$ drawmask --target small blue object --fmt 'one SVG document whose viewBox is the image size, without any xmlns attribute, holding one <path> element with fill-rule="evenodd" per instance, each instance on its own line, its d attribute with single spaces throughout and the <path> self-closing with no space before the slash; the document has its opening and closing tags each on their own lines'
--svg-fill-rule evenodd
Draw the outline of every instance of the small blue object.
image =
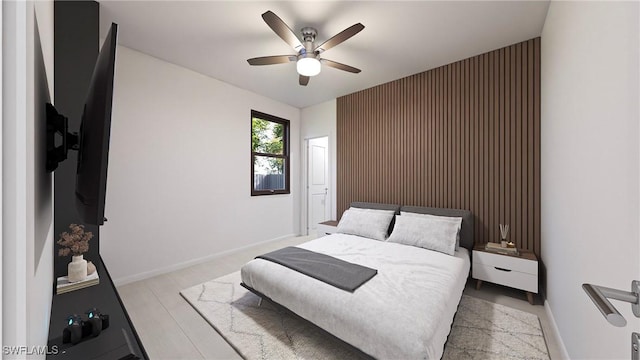
<svg viewBox="0 0 640 360">
<path fill-rule="evenodd" d="M 73 321 L 73 318 L 69 318 L 68 323 L 68 325 L 72 325 Z"/>
<path fill-rule="evenodd" d="M 93 312 L 89 312 L 89 313 L 88 317 L 91 318 L 93 318 L 94 314 L 93 316 Z"/>
</svg>

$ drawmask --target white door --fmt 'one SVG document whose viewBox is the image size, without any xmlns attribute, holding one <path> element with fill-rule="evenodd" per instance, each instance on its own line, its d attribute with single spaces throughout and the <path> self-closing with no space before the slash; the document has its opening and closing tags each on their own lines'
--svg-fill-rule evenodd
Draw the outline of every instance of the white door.
<svg viewBox="0 0 640 360">
<path fill-rule="evenodd" d="M 308 186 L 308 207 L 307 226 L 309 234 L 315 233 L 317 224 L 325 221 L 330 220 L 331 208 L 329 193 L 329 174 L 328 137 L 308 139 L 308 174 L 307 178 Z"/>
</svg>

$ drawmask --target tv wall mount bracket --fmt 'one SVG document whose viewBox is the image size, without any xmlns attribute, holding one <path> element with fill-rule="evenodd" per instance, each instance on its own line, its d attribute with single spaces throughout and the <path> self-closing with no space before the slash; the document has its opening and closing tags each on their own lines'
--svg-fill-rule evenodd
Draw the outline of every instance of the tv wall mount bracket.
<svg viewBox="0 0 640 360">
<path fill-rule="evenodd" d="M 68 130 L 68 118 L 58 112 L 56 108 L 51 104 L 47 102 L 46 107 L 46 168 L 47 172 L 51 172 L 55 170 L 61 162 L 67 159 L 68 150 L 79 150 L 79 138 L 77 133 L 70 133 Z M 61 138 L 61 144 L 56 147 L 56 134 Z"/>
</svg>

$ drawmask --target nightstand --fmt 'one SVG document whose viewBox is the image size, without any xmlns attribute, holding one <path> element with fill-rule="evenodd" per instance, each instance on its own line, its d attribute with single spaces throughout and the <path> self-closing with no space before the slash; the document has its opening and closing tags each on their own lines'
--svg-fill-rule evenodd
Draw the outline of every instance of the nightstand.
<svg viewBox="0 0 640 360">
<path fill-rule="evenodd" d="M 337 232 L 338 221 L 332 220 L 328 221 L 327 221 L 317 224 L 317 229 L 318 237 L 320 237 L 331 234 Z"/>
<path fill-rule="evenodd" d="M 473 250 L 472 277 L 477 280 L 477 284 L 476 288 L 479 289 L 483 281 L 499 284 L 526 291 L 529 303 L 533 305 L 533 293 L 538 293 L 538 262 L 537 258 L 533 252 L 525 250 L 520 250 L 520 255 L 508 255 L 495 253 L 485 250 L 483 245 L 477 245 Z"/>
</svg>

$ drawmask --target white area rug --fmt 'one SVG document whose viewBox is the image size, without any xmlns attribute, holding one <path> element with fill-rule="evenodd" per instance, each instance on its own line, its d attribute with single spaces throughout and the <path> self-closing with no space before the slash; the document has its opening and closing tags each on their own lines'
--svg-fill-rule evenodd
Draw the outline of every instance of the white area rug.
<svg viewBox="0 0 640 360">
<path fill-rule="evenodd" d="M 265 301 L 258 307 L 258 297 L 241 286 L 240 272 L 233 273 L 181 291 L 181 295 L 215 328 L 238 353 L 246 359 L 344 359 L 365 357 L 362 353 L 325 332 L 312 324 L 289 313 L 276 308 Z M 532 314 L 464 295 L 462 299 L 445 349 L 443 359 L 451 360 L 467 359 L 549 359 L 548 353 L 538 317 Z"/>
</svg>

